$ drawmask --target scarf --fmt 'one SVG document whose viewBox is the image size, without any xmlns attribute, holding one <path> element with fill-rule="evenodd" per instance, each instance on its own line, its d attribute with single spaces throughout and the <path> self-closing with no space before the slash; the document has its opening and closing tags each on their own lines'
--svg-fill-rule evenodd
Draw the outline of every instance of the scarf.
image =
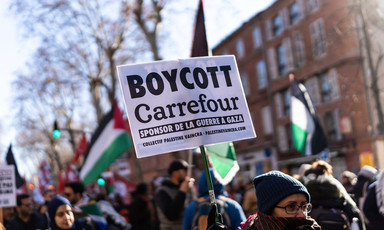
<svg viewBox="0 0 384 230">
<path fill-rule="evenodd" d="M 246 221 L 241 223 L 241 229 L 239 226 L 238 230 L 321 230 L 321 228 L 315 221 L 315 220 L 309 217 L 305 218 L 291 218 L 275 217 L 259 212 L 255 214 L 250 216 Z"/>
</svg>

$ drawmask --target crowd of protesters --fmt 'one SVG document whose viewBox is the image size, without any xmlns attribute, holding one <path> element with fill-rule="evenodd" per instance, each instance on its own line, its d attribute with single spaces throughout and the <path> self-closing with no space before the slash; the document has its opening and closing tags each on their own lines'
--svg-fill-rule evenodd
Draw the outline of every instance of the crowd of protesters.
<svg viewBox="0 0 384 230">
<path fill-rule="evenodd" d="M 332 166 L 325 161 L 317 160 L 311 164 L 303 164 L 298 174 L 289 175 L 279 171 L 271 171 L 239 184 L 222 185 L 215 177 L 211 168 L 210 172 L 214 195 L 208 192 L 207 175 L 203 171 L 197 181 L 187 175 L 189 165 L 184 160 L 174 160 L 169 166 L 167 176 L 156 178 L 150 183 L 140 182 L 130 195 L 128 204 L 124 203 L 121 196 L 109 196 L 103 193 L 97 194 L 89 193 L 81 182 L 71 182 L 66 184 L 62 193 L 58 194 L 52 189 L 48 189 L 43 193 L 44 203 L 35 203 L 31 194 L 18 194 L 16 207 L 2 208 L 3 228 L 12 230 L 29 229 L 132 230 L 171 230 L 204 229 L 264 229 L 269 226 L 278 229 L 338 229 L 332 226 L 332 221 L 337 222 L 335 215 L 345 215 L 345 223 L 340 229 L 351 229 L 354 224 L 361 230 L 371 230 L 380 229 L 384 224 L 384 172 L 369 166 L 364 166 L 356 174 L 347 170 L 335 177 Z M 333 217 L 325 217 L 325 208 L 334 211 Z M 216 205 L 212 206 L 210 202 L 213 195 Z"/>
</svg>

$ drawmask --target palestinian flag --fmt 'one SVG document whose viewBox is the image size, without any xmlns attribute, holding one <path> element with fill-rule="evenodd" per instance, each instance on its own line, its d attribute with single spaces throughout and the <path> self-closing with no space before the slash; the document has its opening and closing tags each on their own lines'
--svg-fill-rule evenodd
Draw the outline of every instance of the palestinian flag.
<svg viewBox="0 0 384 230">
<path fill-rule="evenodd" d="M 89 204 L 82 206 L 80 206 L 80 209 L 92 219 L 100 230 L 106 230 L 108 226 L 107 220 L 106 219 L 103 215 L 97 203 L 89 203 Z"/>
<path fill-rule="evenodd" d="M 299 83 L 295 80 L 293 75 L 291 73 L 290 77 L 291 85 L 291 114 L 292 131 L 293 143 L 296 149 L 304 155 L 312 155 L 317 154 L 321 152 L 327 148 L 327 142 L 326 138 L 315 113 L 314 107 L 307 91 L 303 84 Z"/>
<path fill-rule="evenodd" d="M 102 120 L 92 137 L 89 145 L 85 154 L 85 160 L 80 172 L 80 178 L 86 186 L 96 180 L 104 170 L 108 168 L 118 157 L 129 149 L 132 148 L 133 144 L 129 133 L 127 124 L 124 120 L 121 112 L 118 107 L 116 100 L 112 109 Z"/>
<path fill-rule="evenodd" d="M 206 146 L 207 155 L 212 166 L 213 172 L 216 178 L 221 184 L 225 185 L 232 181 L 234 177 L 239 170 L 239 166 L 236 159 L 235 150 L 232 142 L 223 143 L 212 145 Z"/>
<path fill-rule="evenodd" d="M 205 20 L 203 6 L 203 1 L 201 0 L 199 2 L 198 12 L 197 10 L 195 25 L 191 53 L 191 57 L 208 56 L 209 56 L 210 51 L 208 47 L 208 45 L 205 26 Z"/>
<path fill-rule="evenodd" d="M 10 144 L 7 152 L 6 159 L 6 164 L 9 165 L 14 165 L 15 178 L 16 184 L 16 188 L 20 188 L 21 186 L 26 185 L 24 180 L 23 179 L 20 175 L 18 169 L 14 156 L 12 149 L 12 144 Z"/>
<path fill-rule="evenodd" d="M 71 162 L 71 164 L 76 164 L 79 160 L 82 155 L 86 152 L 88 145 L 88 141 L 85 133 L 83 133 L 79 142 L 78 143 L 75 154 Z"/>
</svg>

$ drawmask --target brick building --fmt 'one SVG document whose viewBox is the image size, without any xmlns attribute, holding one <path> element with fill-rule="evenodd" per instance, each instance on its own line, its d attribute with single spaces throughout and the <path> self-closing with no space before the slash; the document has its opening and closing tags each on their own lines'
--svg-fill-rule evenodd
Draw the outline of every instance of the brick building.
<svg viewBox="0 0 384 230">
<path fill-rule="evenodd" d="M 338 176 L 345 169 L 357 172 L 367 157 L 373 157 L 375 166 L 382 168 L 384 164 L 381 156 L 383 151 L 383 137 L 379 130 L 379 116 L 376 115 L 377 107 L 371 87 L 364 87 L 372 82 L 368 53 L 379 67 L 382 53 L 378 51 L 381 43 L 375 43 L 380 33 L 378 23 L 367 25 L 371 33 L 364 34 L 360 12 L 361 7 L 360 2 L 347 0 L 277 0 L 270 7 L 254 16 L 220 43 L 213 50 L 213 55 L 235 54 L 240 74 L 257 135 L 257 138 L 236 142 L 235 146 L 241 170 L 240 174 L 251 178 L 257 174 L 273 169 L 279 169 L 292 173 L 296 172 L 301 163 L 311 163 L 317 156 L 301 156 L 292 146 L 289 111 L 290 107 L 289 73 L 294 73 L 297 80 L 305 85 L 312 99 L 329 143 L 329 152 L 327 156 L 334 168 L 334 175 Z M 372 50 L 367 51 L 365 40 L 369 37 Z M 380 102 L 384 101 L 382 93 Z M 377 76 L 381 76 L 379 70 Z M 378 33 L 373 32 L 376 28 Z"/>
</svg>

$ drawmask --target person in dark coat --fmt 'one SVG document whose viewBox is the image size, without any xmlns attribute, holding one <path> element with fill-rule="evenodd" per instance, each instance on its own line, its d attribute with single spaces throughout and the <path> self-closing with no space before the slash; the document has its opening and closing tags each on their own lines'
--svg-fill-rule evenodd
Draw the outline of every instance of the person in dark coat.
<svg viewBox="0 0 384 230">
<path fill-rule="evenodd" d="M 11 206 L 13 207 L 3 207 L 3 224 L 5 228 L 7 227 L 13 217 L 14 217 L 15 213 L 15 207 Z"/>
<path fill-rule="evenodd" d="M 150 200 L 147 193 L 148 193 L 148 188 L 146 183 L 141 183 L 137 185 L 136 189 L 137 190 L 132 193 L 133 199 L 132 203 L 130 205 L 129 212 L 129 216 L 130 222 L 132 226 L 132 230 L 151 230 L 151 226 L 153 219 L 154 211 Z"/>
<path fill-rule="evenodd" d="M 383 229 L 384 223 L 384 169 L 379 173 L 377 181 L 373 182 L 368 188 L 367 194 L 362 208 L 365 216 L 369 223 L 367 226 L 367 229 L 372 230 L 376 230 Z"/>
<path fill-rule="evenodd" d="M 7 227 L 7 229 L 12 230 L 27 230 L 44 229 L 48 229 L 48 224 L 45 218 L 35 210 L 33 209 L 33 205 L 31 197 L 27 194 L 21 194 L 17 196 L 17 204 L 16 208 L 17 214 L 12 218 Z"/>
<path fill-rule="evenodd" d="M 324 208 L 330 209 L 332 208 L 342 210 L 348 218 L 350 224 L 352 220 L 356 216 L 359 220 L 359 224 L 360 230 L 365 230 L 365 226 L 362 215 L 357 205 L 341 183 L 341 182 L 332 176 L 333 168 L 330 164 L 322 160 L 317 160 L 312 164 L 312 168 L 307 170 L 303 179 L 304 183 L 312 197 L 313 213 L 317 213 L 317 209 Z M 313 215 L 314 219 L 317 218 Z"/>
<path fill-rule="evenodd" d="M 376 180 L 377 169 L 367 165 L 366 165 L 361 168 L 361 169 L 358 174 L 356 183 L 350 191 L 353 195 L 355 197 L 353 197 L 359 208 L 361 209 L 364 200 L 367 192 L 368 186 Z"/>
<path fill-rule="evenodd" d="M 185 202 L 187 194 L 191 189 L 194 183 L 194 179 L 187 176 L 187 170 L 189 166 L 187 162 L 183 160 L 174 160 L 170 165 L 168 169 L 169 178 L 165 179 L 162 184 L 157 190 L 155 196 L 156 210 L 159 218 L 160 224 L 160 230 L 180 230 L 182 226 L 185 207 Z"/>
</svg>

